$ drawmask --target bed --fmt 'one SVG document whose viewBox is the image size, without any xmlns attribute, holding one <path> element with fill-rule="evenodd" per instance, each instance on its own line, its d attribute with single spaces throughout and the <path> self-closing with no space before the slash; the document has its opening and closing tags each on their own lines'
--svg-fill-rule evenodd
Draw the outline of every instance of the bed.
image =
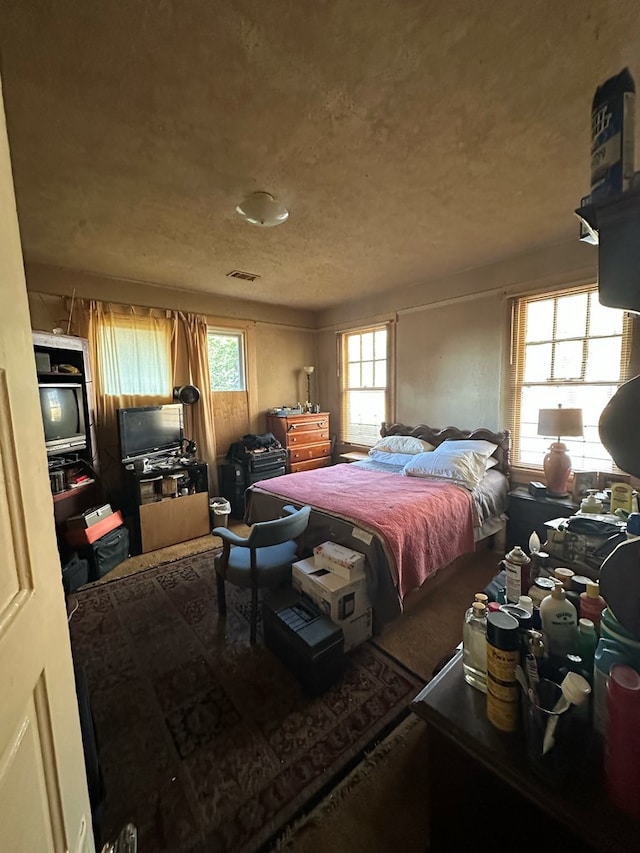
<svg viewBox="0 0 640 853">
<path fill-rule="evenodd" d="M 436 429 L 423 424 L 413 427 L 398 423 L 382 425 L 379 441 L 366 460 L 282 476 L 253 484 L 247 491 L 245 520 L 250 524 L 278 517 L 286 503 L 312 506 L 309 525 L 300 543 L 304 553 L 311 553 L 314 546 L 329 539 L 366 555 L 367 590 L 373 605 L 374 631 L 401 615 L 406 596 L 437 572 L 490 537 L 500 536 L 503 543 L 510 472 L 510 432 L 485 429 L 465 430 L 454 427 Z"/>
</svg>

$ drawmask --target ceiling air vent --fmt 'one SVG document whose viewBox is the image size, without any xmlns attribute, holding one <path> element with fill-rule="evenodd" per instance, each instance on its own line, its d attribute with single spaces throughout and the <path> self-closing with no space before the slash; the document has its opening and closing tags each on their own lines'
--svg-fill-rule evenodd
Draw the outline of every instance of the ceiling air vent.
<svg viewBox="0 0 640 853">
<path fill-rule="evenodd" d="M 228 277 L 252 282 L 261 277 L 257 274 L 256 274 L 240 270 L 232 270 L 225 275 Z"/>
</svg>

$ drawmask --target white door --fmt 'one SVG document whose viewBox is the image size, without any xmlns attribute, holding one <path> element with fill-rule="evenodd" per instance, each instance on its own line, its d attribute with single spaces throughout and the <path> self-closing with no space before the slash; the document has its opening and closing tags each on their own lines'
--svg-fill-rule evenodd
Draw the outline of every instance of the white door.
<svg viewBox="0 0 640 853">
<path fill-rule="evenodd" d="M 16 853 L 33 853 L 93 851 L 95 847 L 92 830 L 61 573 L 56 544 L 42 423 L 40 416 L 35 365 L 3 103 L 0 97 L 0 384 L 0 850 Z"/>
</svg>

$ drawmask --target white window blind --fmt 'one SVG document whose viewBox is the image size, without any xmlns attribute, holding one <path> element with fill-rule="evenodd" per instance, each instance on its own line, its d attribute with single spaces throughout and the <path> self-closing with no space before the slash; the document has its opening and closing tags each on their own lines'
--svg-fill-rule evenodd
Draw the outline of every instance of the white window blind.
<svg viewBox="0 0 640 853">
<path fill-rule="evenodd" d="M 341 436 L 342 442 L 371 447 L 379 437 L 382 422 L 389 419 L 389 345 L 390 337 L 388 324 L 341 334 Z"/>
<path fill-rule="evenodd" d="M 600 414 L 619 386 L 627 377 L 631 345 L 631 320 L 623 311 L 602 306 L 599 302 L 597 285 L 515 299 L 513 305 L 513 343 L 509 424 L 512 435 L 512 462 L 529 467 L 541 467 L 550 439 L 537 434 L 538 410 L 558 407 L 583 409 L 583 437 L 564 438 L 574 470 L 609 472 L 615 471 L 614 462 L 599 440 L 598 425 Z"/>
</svg>

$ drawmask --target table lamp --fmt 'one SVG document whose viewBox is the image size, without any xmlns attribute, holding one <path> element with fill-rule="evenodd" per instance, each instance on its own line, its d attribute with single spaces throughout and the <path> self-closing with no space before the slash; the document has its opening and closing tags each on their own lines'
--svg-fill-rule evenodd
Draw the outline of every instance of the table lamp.
<svg viewBox="0 0 640 853">
<path fill-rule="evenodd" d="M 544 458 L 543 466 L 548 495 L 552 497 L 566 497 L 568 493 L 566 487 L 567 481 L 571 471 L 571 460 L 566 451 L 566 445 L 560 441 L 562 436 L 583 436 L 582 409 L 565 409 L 560 405 L 554 409 L 540 409 L 539 413 L 537 434 L 546 437 L 557 436 L 557 442 L 552 443 Z"/>
<path fill-rule="evenodd" d="M 303 367 L 304 372 L 306 373 L 307 383 L 307 407 L 311 405 L 311 376 L 314 371 L 314 366 L 308 365 Z"/>
</svg>

